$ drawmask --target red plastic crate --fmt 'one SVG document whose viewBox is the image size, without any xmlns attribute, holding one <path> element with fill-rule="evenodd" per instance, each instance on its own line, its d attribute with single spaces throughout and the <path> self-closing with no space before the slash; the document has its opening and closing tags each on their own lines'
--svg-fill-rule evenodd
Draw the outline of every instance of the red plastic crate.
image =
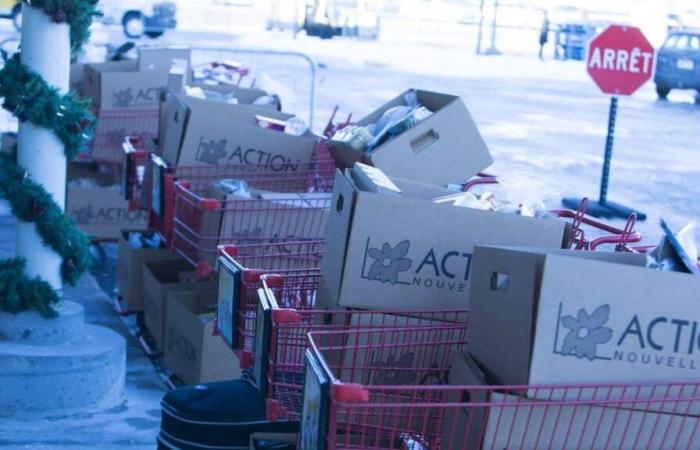
<svg viewBox="0 0 700 450">
<path fill-rule="evenodd" d="M 688 413 L 700 409 L 700 382 L 590 385 L 508 386 L 461 386 L 448 384 L 450 353 L 466 344 L 466 327 L 448 332 L 424 327 L 381 330 L 354 330 L 346 332 L 310 332 L 310 348 L 306 356 L 305 396 L 299 449 L 446 449 L 455 450 L 488 449 L 700 449 L 700 418 Z"/>
</svg>

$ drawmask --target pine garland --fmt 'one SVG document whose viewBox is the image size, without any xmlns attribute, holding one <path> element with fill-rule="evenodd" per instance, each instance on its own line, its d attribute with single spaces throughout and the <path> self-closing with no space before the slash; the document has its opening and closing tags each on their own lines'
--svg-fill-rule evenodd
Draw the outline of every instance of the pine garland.
<svg viewBox="0 0 700 450">
<path fill-rule="evenodd" d="M 64 152 L 69 160 L 86 149 L 86 141 L 94 126 L 94 119 L 88 102 L 71 93 L 61 96 L 56 88 L 51 87 L 39 76 L 22 63 L 18 53 L 9 58 L 3 51 L 4 66 L 0 71 L 0 94 L 4 99 L 2 106 L 23 122 L 27 121 L 44 128 L 52 130 L 64 145 Z M 42 185 L 32 180 L 29 173 L 17 165 L 15 155 L 5 155 L 0 158 L 0 196 L 10 203 L 13 214 L 23 221 L 34 223 L 42 242 L 62 257 L 61 277 L 64 282 L 73 286 L 90 265 L 89 238 L 76 228 L 72 220 L 67 217 Z M 54 317 L 56 313 L 53 307 L 61 299 L 48 283 L 38 277 L 30 278 L 25 275 L 26 262 L 20 258 L 0 259 L 0 309 L 13 313 L 34 309 L 46 317 Z M 70 28 L 71 48 L 73 53 L 78 53 L 89 37 L 89 27 L 93 17 L 98 15 L 96 8 L 97 0 L 22 0 L 25 4 L 41 9 L 56 23 L 68 23 Z"/>
<path fill-rule="evenodd" d="M 21 63 L 19 53 L 9 57 L 2 53 L 5 64 L 4 68 L 0 71 L 0 95 L 4 100 L 2 107 L 12 113 L 22 122 L 28 121 L 36 125 L 52 130 L 65 146 L 65 151 L 68 159 L 72 159 L 78 154 L 86 150 L 86 141 L 93 128 L 94 118 L 89 108 L 89 101 L 80 98 L 71 92 L 62 97 L 56 88 L 49 86 L 44 80 L 25 65 Z"/>
<path fill-rule="evenodd" d="M 97 4 L 99 0 L 21 0 L 26 4 L 35 8 L 41 9 L 51 18 L 54 23 L 68 23 L 70 30 L 71 47 L 73 54 L 79 53 L 82 48 L 88 41 L 90 34 L 90 26 L 94 17 L 102 15 L 97 9 Z"/>
</svg>

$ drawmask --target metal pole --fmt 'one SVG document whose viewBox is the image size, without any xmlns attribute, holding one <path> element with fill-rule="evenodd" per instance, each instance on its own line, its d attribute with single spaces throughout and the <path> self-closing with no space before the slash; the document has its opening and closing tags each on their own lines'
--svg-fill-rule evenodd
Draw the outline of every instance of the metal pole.
<svg viewBox="0 0 700 450">
<path fill-rule="evenodd" d="M 604 161 L 603 165 L 600 189 L 599 202 L 601 205 L 605 205 L 607 201 L 607 196 L 610 174 L 611 162 L 613 149 L 618 100 L 617 96 L 612 96 L 610 105 L 607 135 L 605 149 Z"/>
<path fill-rule="evenodd" d="M 482 37 L 483 33 L 484 12 L 485 4 L 485 0 L 480 0 L 479 17 L 477 41 L 476 53 L 477 55 L 481 54 Z"/>
<path fill-rule="evenodd" d="M 490 55 L 498 55 L 499 53 L 496 47 L 497 18 L 498 11 L 499 5 L 499 0 L 494 0 L 494 8 L 491 28 L 491 41 L 490 46 L 486 53 Z"/>
<path fill-rule="evenodd" d="M 68 24 L 55 24 L 47 14 L 24 3 L 22 7 L 23 24 L 21 35 L 21 59 L 29 68 L 42 77 L 48 84 L 57 88 L 61 94 L 67 93 L 69 86 L 70 41 Z M 66 185 L 66 160 L 63 144 L 51 130 L 39 127 L 29 122 L 20 122 L 18 133 L 18 164 L 27 170 L 28 176 L 43 186 L 61 208 L 65 209 Z M 60 273 L 61 257 L 51 249 L 44 245 L 33 223 L 18 221 L 16 232 L 16 254 L 26 260 L 26 275 L 31 278 L 38 276 L 45 280 L 55 289 L 59 290 L 63 287 Z"/>
</svg>

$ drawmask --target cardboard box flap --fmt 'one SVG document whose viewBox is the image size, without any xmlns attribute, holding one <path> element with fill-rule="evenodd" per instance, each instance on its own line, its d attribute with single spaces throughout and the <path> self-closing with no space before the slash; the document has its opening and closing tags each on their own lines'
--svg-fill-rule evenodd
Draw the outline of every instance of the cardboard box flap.
<svg viewBox="0 0 700 450">
<path fill-rule="evenodd" d="M 454 192 L 440 186 L 395 177 L 391 177 L 391 181 L 399 188 L 402 194 L 401 197 L 419 199 L 428 201 L 438 197 L 453 194 Z M 358 192 L 362 190 L 359 185 L 355 182 L 355 169 L 349 167 L 346 172 L 353 185 Z"/>
<path fill-rule="evenodd" d="M 467 448 L 478 448 L 478 443 L 480 439 L 486 418 L 487 409 L 471 407 L 461 408 L 446 408 L 445 418 L 443 422 L 441 449 L 446 450 L 461 450 Z M 453 386 L 483 386 L 487 385 L 486 377 L 472 357 L 467 353 L 460 349 L 452 352 L 450 360 L 449 384 Z M 467 402 L 484 404 L 489 402 L 490 391 L 476 389 L 467 391 L 450 391 L 447 396 L 447 401 L 451 403 L 458 403 Z M 471 444 L 465 446 L 465 442 Z"/>
<path fill-rule="evenodd" d="M 160 119 L 164 126 L 161 131 L 162 135 L 161 146 L 163 152 L 162 157 L 169 163 L 173 165 L 177 164 L 178 156 L 180 152 L 182 142 L 189 118 L 189 109 L 183 100 L 183 96 L 170 94 L 166 96 L 165 102 L 161 107 L 161 112 L 164 116 Z"/>
<path fill-rule="evenodd" d="M 335 181 L 330 211 L 328 213 L 328 220 L 325 239 L 326 244 L 321 264 L 324 282 L 332 301 L 337 301 L 341 290 L 347 248 L 355 206 L 356 198 L 356 188 L 350 179 L 349 175 L 338 170 L 335 176 Z"/>
<path fill-rule="evenodd" d="M 169 71 L 173 64 L 173 60 L 185 60 L 189 66 L 191 59 L 191 49 L 186 47 L 140 47 L 138 50 L 138 66 L 139 70 Z"/>
<path fill-rule="evenodd" d="M 422 90 L 416 90 L 417 97 L 420 104 L 421 104 L 433 112 L 438 111 L 455 101 L 460 100 L 458 96 Z"/>
<path fill-rule="evenodd" d="M 534 339 L 534 329 L 533 322 L 536 316 L 536 304 L 539 275 L 544 259 L 542 254 L 526 252 L 514 252 L 503 248 L 477 246 L 474 250 L 472 270 L 470 316 L 477 319 L 471 321 L 468 333 L 468 349 L 496 380 L 520 380 L 513 383 L 527 384 L 528 374 L 527 368 L 530 360 L 531 345 Z M 491 339 L 495 329 L 507 335 L 502 339 Z M 472 340 L 479 345 L 471 345 Z M 493 374 L 501 374 L 500 379 Z"/>
<path fill-rule="evenodd" d="M 93 70 L 100 73 L 121 72 L 134 72 L 138 71 L 138 60 L 128 59 L 126 60 L 102 62 L 104 63 L 87 64 L 85 68 Z"/>
</svg>

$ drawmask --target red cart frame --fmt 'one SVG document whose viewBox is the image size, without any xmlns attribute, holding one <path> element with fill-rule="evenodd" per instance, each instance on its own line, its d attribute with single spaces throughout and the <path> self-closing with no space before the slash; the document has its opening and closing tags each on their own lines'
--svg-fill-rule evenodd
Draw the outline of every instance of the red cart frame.
<svg viewBox="0 0 700 450">
<path fill-rule="evenodd" d="M 231 197 L 224 199 L 209 197 L 212 180 L 218 180 L 223 177 L 207 175 L 198 180 L 175 182 L 175 208 L 173 222 L 172 247 L 186 259 L 197 266 L 199 275 L 205 277 L 212 273 L 219 245 L 271 243 L 288 241 L 319 240 L 324 238 L 327 212 L 330 208 L 332 187 L 334 182 L 335 168 L 333 164 L 319 165 L 311 164 L 308 169 L 294 172 L 279 172 L 267 167 L 251 171 L 251 166 L 241 165 L 236 167 L 235 180 L 245 180 L 250 188 L 268 192 L 268 198 Z"/>
<path fill-rule="evenodd" d="M 468 323 L 469 311 L 377 311 L 309 309 L 294 308 L 300 298 L 316 297 L 318 290 L 318 278 L 315 285 L 292 283 L 277 275 L 266 275 L 261 278 L 263 288 L 258 291 L 259 298 L 256 316 L 254 345 L 252 349 L 254 355 L 252 375 L 258 387 L 267 399 L 267 418 L 274 421 L 281 419 L 300 420 L 303 392 L 304 353 L 308 346 L 307 334 L 313 331 L 372 329 L 376 330 L 403 327 L 430 326 L 443 325 L 450 328 L 456 323 Z"/>
<path fill-rule="evenodd" d="M 453 450 L 490 449 L 696 449 L 700 448 L 700 383 L 666 383 L 518 386 L 455 386 L 448 383 L 450 355 L 465 344 L 466 326 L 453 328 L 408 328 L 384 330 L 354 330 L 346 332 L 310 332 L 310 348 L 307 352 L 304 402 L 300 441 L 301 450 L 370 449 L 448 449 Z"/>
<path fill-rule="evenodd" d="M 122 163 L 123 157 L 122 151 L 125 140 L 132 139 L 144 142 L 151 141 L 157 137 L 159 124 L 159 112 L 158 107 L 144 109 L 120 109 L 99 111 L 91 147 L 90 158 L 96 162 L 105 163 Z"/>
<path fill-rule="evenodd" d="M 176 181 L 183 180 L 189 182 L 190 186 L 201 186 L 225 178 L 248 180 L 256 174 L 263 174 L 267 171 L 271 177 L 277 176 L 269 164 L 247 165 L 221 165 L 173 166 L 159 156 L 150 152 L 144 140 L 132 139 L 126 141 L 124 146 L 125 160 L 125 178 L 123 191 L 132 210 L 144 210 L 149 212 L 149 227 L 158 231 L 169 246 L 172 242 L 175 205 Z M 336 167 L 331 157 L 327 144 L 317 142 L 311 163 L 301 171 L 309 175 L 314 174 L 322 177 L 328 185 L 327 189 L 332 190 L 333 176 Z M 256 182 L 264 183 L 264 176 L 256 176 Z M 145 171 L 141 169 L 145 163 Z"/>
<path fill-rule="evenodd" d="M 320 278 L 320 263 L 324 248 L 324 241 L 306 241 L 259 244 L 219 246 L 217 331 L 227 344 L 238 354 L 242 369 L 252 366 L 252 353 L 255 330 L 258 299 L 258 289 L 263 288 L 262 279 L 263 275 L 273 273 L 290 286 L 296 286 L 299 292 L 307 292 L 288 302 L 287 306 L 298 308 L 312 308 L 315 302 L 315 293 L 312 289 L 317 285 Z"/>
</svg>

